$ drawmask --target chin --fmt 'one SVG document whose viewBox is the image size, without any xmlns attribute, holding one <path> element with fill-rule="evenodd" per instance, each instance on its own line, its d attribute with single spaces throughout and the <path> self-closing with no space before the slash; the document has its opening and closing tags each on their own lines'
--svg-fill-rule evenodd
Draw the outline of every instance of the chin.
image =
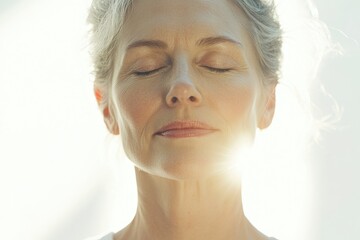
<svg viewBox="0 0 360 240">
<path fill-rule="evenodd" d="M 178 154 L 168 158 L 164 158 L 160 159 L 159 163 L 154 170 L 153 174 L 161 177 L 170 179 L 175 180 L 199 180 L 207 178 L 212 176 L 217 175 L 222 172 L 226 172 L 231 164 L 229 159 L 216 157 L 216 154 L 205 154 L 203 151 L 196 154 L 192 153 L 191 155 L 185 154 Z"/>
<path fill-rule="evenodd" d="M 236 141 L 232 139 L 209 139 L 205 142 L 202 140 L 190 139 L 186 141 L 170 142 L 170 144 L 158 144 L 149 148 L 145 155 L 137 156 L 131 159 L 137 159 L 140 161 L 134 161 L 135 165 L 143 171 L 151 175 L 169 179 L 182 181 L 185 180 L 199 180 L 218 175 L 228 175 L 236 162 L 244 157 L 238 152 L 248 148 L 249 141 Z M 144 151 L 139 151 L 140 153 L 144 153 Z M 234 142 L 237 144 L 230 144 Z"/>
</svg>

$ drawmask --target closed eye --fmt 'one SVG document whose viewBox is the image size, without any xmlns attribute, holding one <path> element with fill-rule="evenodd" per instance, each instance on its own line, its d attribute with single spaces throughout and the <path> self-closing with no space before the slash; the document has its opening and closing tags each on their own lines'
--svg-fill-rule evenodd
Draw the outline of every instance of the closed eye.
<svg viewBox="0 0 360 240">
<path fill-rule="evenodd" d="M 219 73 L 223 73 L 228 72 L 232 70 L 231 68 L 216 68 L 207 66 L 203 66 L 203 67 L 212 72 Z"/>
<path fill-rule="evenodd" d="M 148 71 L 134 71 L 133 74 L 137 76 L 149 76 L 156 73 L 157 72 L 164 68 L 166 68 L 164 67 L 166 66 L 162 67 Z"/>
</svg>

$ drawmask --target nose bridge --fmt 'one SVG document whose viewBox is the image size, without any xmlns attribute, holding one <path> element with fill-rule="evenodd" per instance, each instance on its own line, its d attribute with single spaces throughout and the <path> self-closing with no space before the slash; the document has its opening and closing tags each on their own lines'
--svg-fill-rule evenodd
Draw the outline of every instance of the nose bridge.
<svg viewBox="0 0 360 240">
<path fill-rule="evenodd" d="M 166 97 L 166 101 L 169 106 L 174 106 L 186 104 L 194 105 L 198 105 L 202 100 L 201 95 L 197 88 L 195 79 L 191 74 L 191 64 L 188 60 L 186 54 L 179 54 L 175 60 L 173 67 L 174 69 L 173 74 L 170 80 L 170 87 Z"/>
<path fill-rule="evenodd" d="M 185 54 L 178 54 L 178 55 L 174 61 L 174 79 L 172 79 L 174 82 L 174 84 L 180 83 L 186 83 L 190 84 L 192 83 L 191 79 L 192 80 L 189 75 L 190 73 L 190 66 L 188 62 L 187 58 Z"/>
</svg>

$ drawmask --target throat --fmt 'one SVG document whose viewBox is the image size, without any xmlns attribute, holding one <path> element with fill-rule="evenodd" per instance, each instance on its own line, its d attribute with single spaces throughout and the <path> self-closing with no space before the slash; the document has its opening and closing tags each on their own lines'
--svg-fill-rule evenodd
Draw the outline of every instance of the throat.
<svg viewBox="0 0 360 240">
<path fill-rule="evenodd" d="M 144 231 L 144 234 L 157 235 L 151 239 L 234 239 L 230 236 L 239 236 L 245 232 L 246 220 L 243 211 L 242 204 L 240 183 L 234 184 L 224 181 L 224 176 L 215 176 L 207 179 L 192 181 L 178 181 L 166 179 L 154 176 L 141 171 L 136 171 L 138 190 L 138 208 L 137 213 L 133 222 L 140 231 Z"/>
</svg>

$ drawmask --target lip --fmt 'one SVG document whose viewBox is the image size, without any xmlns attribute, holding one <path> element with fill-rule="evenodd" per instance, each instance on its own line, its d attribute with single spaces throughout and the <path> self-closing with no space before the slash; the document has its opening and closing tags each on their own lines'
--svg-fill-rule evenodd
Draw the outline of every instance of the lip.
<svg viewBox="0 0 360 240">
<path fill-rule="evenodd" d="M 208 125 L 202 122 L 198 121 L 191 121 L 187 120 L 185 121 L 175 121 L 168 124 L 160 128 L 155 134 L 156 135 L 164 137 L 173 138 L 181 138 L 198 137 L 210 134 L 218 130 L 216 129 L 215 129 Z"/>
</svg>

